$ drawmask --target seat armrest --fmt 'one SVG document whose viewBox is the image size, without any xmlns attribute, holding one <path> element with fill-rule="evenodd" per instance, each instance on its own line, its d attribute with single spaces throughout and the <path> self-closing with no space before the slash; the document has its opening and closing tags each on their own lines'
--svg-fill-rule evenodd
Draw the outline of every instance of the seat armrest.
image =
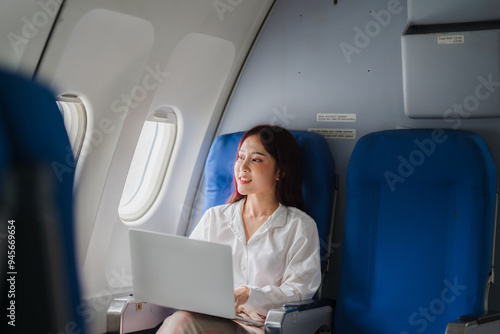
<svg viewBox="0 0 500 334">
<path fill-rule="evenodd" d="M 494 311 L 488 311 L 488 312 L 477 314 L 460 316 L 458 320 L 449 323 L 446 330 L 446 334 L 466 334 L 473 333 L 482 334 L 499 333 L 500 329 L 500 312 Z"/>
<path fill-rule="evenodd" d="M 321 330 L 332 331 L 332 325 L 334 301 L 325 299 L 317 301 L 313 300 L 309 300 L 286 304 L 279 308 L 270 310 L 266 318 L 265 325 L 265 334 L 294 334 L 315 333 Z"/>
<path fill-rule="evenodd" d="M 335 301 L 330 299 L 324 299 L 316 300 L 310 299 L 308 300 L 307 300 L 295 302 L 284 304 L 283 307 L 287 309 L 291 308 L 295 308 L 299 311 L 303 311 L 316 308 L 327 306 L 329 306 L 333 308 L 335 307 Z"/>
<path fill-rule="evenodd" d="M 107 312 L 107 320 L 106 333 L 117 333 L 122 334 L 145 330 L 153 328 L 161 323 L 168 316 L 175 312 L 175 310 L 168 308 L 148 303 L 135 300 L 132 295 L 114 299 Z"/>
<path fill-rule="evenodd" d="M 500 312 L 496 311 L 490 311 L 477 315 L 468 315 L 459 317 L 460 322 L 461 321 L 470 322 L 474 321 L 478 323 L 476 324 L 481 324 L 500 320 Z"/>
</svg>

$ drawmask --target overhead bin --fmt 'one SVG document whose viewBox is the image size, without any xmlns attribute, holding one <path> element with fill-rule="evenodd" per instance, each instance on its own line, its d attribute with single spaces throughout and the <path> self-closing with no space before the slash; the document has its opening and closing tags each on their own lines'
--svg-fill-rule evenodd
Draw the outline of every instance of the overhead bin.
<svg viewBox="0 0 500 334">
<path fill-rule="evenodd" d="M 408 0 L 408 22 L 401 39 L 402 53 L 402 70 L 405 114 L 410 118 L 459 119 L 500 117 L 500 2 L 496 0 Z M 453 121 L 454 125 L 462 122 Z"/>
<path fill-rule="evenodd" d="M 500 20 L 475 22 L 417 25 L 408 25 L 402 36 L 402 56 L 404 100 L 405 114 L 412 118 L 444 118 L 442 119 L 500 117 Z"/>
</svg>

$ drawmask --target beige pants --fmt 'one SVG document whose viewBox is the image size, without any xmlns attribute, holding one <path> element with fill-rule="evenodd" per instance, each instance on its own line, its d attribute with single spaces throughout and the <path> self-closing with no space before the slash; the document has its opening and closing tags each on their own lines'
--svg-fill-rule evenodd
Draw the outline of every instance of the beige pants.
<svg viewBox="0 0 500 334">
<path fill-rule="evenodd" d="M 245 323 L 202 314 L 185 311 L 178 311 L 166 318 L 157 333 L 158 334 L 264 334 L 264 327 L 255 326 Z M 245 314 L 238 314 L 238 316 L 250 319 L 250 317 Z"/>
</svg>

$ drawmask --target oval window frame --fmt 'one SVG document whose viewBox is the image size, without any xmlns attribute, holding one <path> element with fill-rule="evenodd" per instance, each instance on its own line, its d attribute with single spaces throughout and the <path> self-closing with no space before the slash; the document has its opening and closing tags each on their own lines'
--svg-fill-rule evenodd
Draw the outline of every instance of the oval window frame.
<svg viewBox="0 0 500 334">
<path fill-rule="evenodd" d="M 139 137 L 129 169 L 120 201 L 118 212 L 120 218 L 125 225 L 130 226 L 137 226 L 137 222 L 149 211 L 158 197 L 165 177 L 175 144 L 177 135 L 177 117 L 175 111 L 169 107 L 155 108 L 155 110 L 145 121 Z M 137 161 L 141 156 L 146 157 L 146 161 Z M 140 168 L 144 169 L 138 173 L 133 171 Z M 143 144 L 148 144 L 147 148 Z"/>
</svg>

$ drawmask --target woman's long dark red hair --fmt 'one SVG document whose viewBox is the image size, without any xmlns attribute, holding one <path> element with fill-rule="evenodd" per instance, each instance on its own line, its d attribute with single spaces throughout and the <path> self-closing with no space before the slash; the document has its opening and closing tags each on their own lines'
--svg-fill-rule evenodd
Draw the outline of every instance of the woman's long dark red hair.
<svg viewBox="0 0 500 334">
<path fill-rule="evenodd" d="M 273 157 L 276 162 L 276 168 L 280 170 L 280 176 L 277 184 L 276 191 L 277 200 L 283 205 L 303 209 L 302 182 L 302 165 L 300 149 L 298 144 L 293 135 L 283 127 L 267 125 L 258 125 L 246 132 L 240 141 L 238 147 L 237 156 L 243 142 L 249 137 L 253 135 L 258 135 L 261 142 L 267 152 Z M 228 200 L 227 203 L 234 203 L 246 197 L 242 195 L 237 190 L 236 178 L 233 177 L 235 190 Z"/>
</svg>

